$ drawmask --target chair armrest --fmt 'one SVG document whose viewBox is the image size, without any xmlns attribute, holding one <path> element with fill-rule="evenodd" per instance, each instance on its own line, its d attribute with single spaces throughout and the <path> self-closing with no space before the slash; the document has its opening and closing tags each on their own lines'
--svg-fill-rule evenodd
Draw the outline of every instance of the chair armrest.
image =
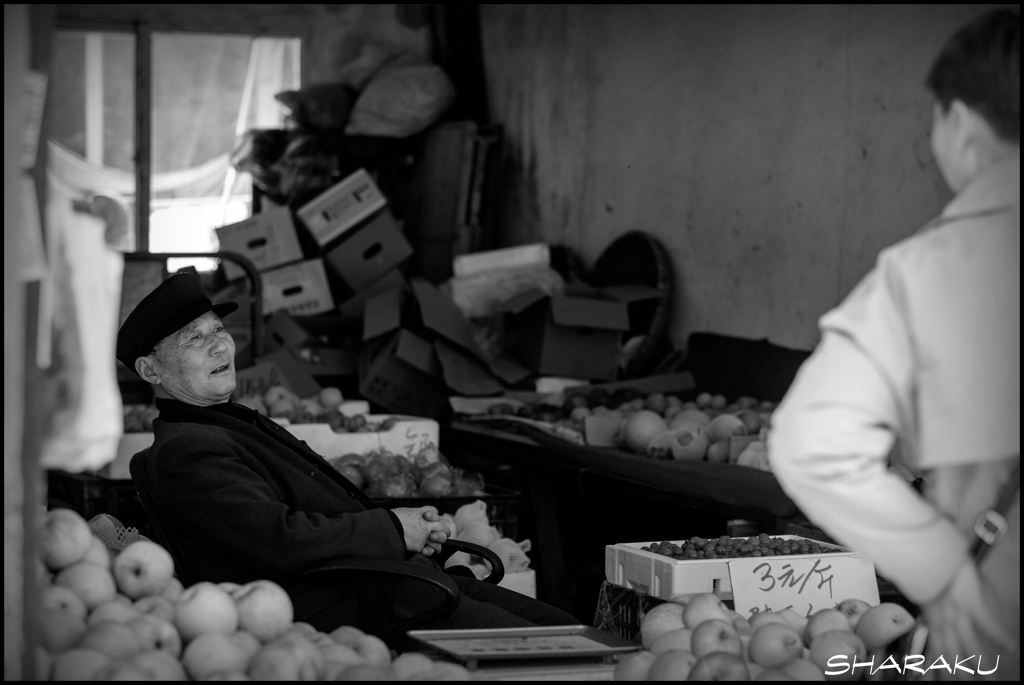
<svg viewBox="0 0 1024 685">
<path fill-rule="evenodd" d="M 497 585 L 503 578 L 505 573 L 503 563 L 494 551 L 478 544 L 455 539 L 448 539 L 442 546 L 442 550 L 436 559 L 443 566 L 455 552 L 465 552 L 472 555 L 483 557 L 491 567 L 491 573 L 485 578 L 484 582 Z"/>
<path fill-rule="evenodd" d="M 442 591 L 445 601 L 432 609 L 389 626 L 380 637 L 390 644 L 393 639 L 400 637 L 410 630 L 435 619 L 449 614 L 457 608 L 461 599 L 461 591 L 450 576 L 433 568 L 408 561 L 356 558 L 341 558 L 323 562 L 307 568 L 300 572 L 299 577 L 321 574 L 370 573 L 402 577 L 422 581 Z"/>
</svg>

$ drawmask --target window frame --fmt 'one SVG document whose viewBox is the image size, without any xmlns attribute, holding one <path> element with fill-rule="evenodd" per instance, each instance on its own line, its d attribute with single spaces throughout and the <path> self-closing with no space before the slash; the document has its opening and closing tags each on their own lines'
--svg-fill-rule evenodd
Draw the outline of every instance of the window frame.
<svg viewBox="0 0 1024 685">
<path fill-rule="evenodd" d="M 256 37 L 300 38 L 300 78 L 302 85 L 309 82 L 313 26 L 310 18 L 300 5 L 287 6 L 288 12 L 278 9 L 286 6 L 230 5 L 58 5 L 55 30 L 120 32 L 133 34 L 135 40 L 135 165 L 136 193 L 135 212 L 136 252 L 149 252 L 152 146 L 152 32 L 233 34 Z"/>
</svg>

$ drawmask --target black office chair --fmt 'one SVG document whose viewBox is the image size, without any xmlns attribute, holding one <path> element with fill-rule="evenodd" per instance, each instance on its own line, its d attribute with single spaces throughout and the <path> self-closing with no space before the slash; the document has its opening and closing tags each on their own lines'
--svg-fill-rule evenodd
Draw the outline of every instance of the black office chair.
<svg viewBox="0 0 1024 685">
<path fill-rule="evenodd" d="M 431 609 L 401 620 L 381 616 L 370 603 L 360 603 L 358 628 L 379 637 L 390 646 L 395 646 L 408 631 L 454 611 L 460 603 L 462 593 L 448 574 L 423 565 L 405 561 L 370 559 L 339 558 L 304 569 L 296 575 L 306 577 L 315 574 L 332 574 L 342 583 L 347 576 L 352 581 L 361 575 L 368 577 L 382 575 L 421 581 L 443 592 L 444 601 Z M 149 448 L 133 455 L 129 465 L 131 477 L 158 541 L 170 552 L 175 564 L 176 575 L 185 587 L 205 580 L 190 563 L 188 557 L 174 538 L 168 533 L 153 497 L 154 488 L 147 465 Z M 450 540 L 443 544 L 437 560 L 442 566 L 456 552 L 461 551 L 482 557 L 491 567 L 491 574 L 483 581 L 494 584 L 499 583 L 504 575 L 503 563 L 493 551 L 480 545 L 464 541 Z"/>
</svg>

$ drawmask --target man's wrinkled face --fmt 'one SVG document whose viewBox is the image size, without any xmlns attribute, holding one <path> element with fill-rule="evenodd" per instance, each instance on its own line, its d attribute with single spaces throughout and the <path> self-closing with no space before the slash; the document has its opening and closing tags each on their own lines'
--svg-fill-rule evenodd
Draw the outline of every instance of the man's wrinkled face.
<svg viewBox="0 0 1024 685">
<path fill-rule="evenodd" d="M 173 398 L 197 406 L 207 406 L 228 401 L 236 386 L 234 360 L 235 346 L 232 338 L 217 315 L 212 312 L 207 312 L 158 344 L 156 354 L 150 355 L 160 386 Z"/>
</svg>

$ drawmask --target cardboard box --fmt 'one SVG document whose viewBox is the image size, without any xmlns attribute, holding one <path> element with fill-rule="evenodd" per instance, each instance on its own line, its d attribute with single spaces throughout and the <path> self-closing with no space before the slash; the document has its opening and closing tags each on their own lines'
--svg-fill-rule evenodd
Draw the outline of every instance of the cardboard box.
<svg viewBox="0 0 1024 685">
<path fill-rule="evenodd" d="M 341 316 L 341 325 L 349 325 L 356 323 L 362 327 L 366 302 L 376 296 L 395 290 L 404 290 L 409 287 L 400 271 L 395 270 L 388 273 L 342 304 L 337 309 Z"/>
<path fill-rule="evenodd" d="M 297 355 L 303 362 L 307 371 L 314 376 L 340 376 L 355 375 L 358 370 L 357 358 L 347 349 L 324 347 L 303 347 L 297 349 Z"/>
<path fill-rule="evenodd" d="M 281 385 L 289 389 L 301 398 L 307 398 L 319 393 L 321 388 L 300 360 L 288 349 L 282 349 L 257 359 L 254 366 L 236 372 L 236 388 L 232 398 L 236 400 L 242 397 L 257 394 L 261 396 L 272 387 Z"/>
<path fill-rule="evenodd" d="M 360 169 L 345 179 L 336 184 L 299 209 L 297 213 L 320 246 L 325 246 L 362 221 L 385 206 L 387 201 L 365 169 Z"/>
<path fill-rule="evenodd" d="M 399 413 L 434 418 L 440 415 L 446 406 L 448 391 L 441 377 L 431 344 L 408 330 L 401 329 L 385 340 L 385 344 L 380 352 L 371 355 L 361 364 L 359 390 L 361 396 L 385 409 Z"/>
<path fill-rule="evenodd" d="M 430 446 L 439 447 L 439 425 L 437 421 L 418 417 L 402 416 L 389 431 L 361 433 L 334 432 L 328 424 L 317 423 L 284 425 L 286 429 L 299 439 L 305 441 L 311 449 L 326 458 L 336 457 L 351 453 L 362 454 L 373 451 L 386 451 L 412 459 L 423 449 Z M 367 414 L 367 421 L 372 423 L 382 421 L 390 416 Z"/>
<path fill-rule="evenodd" d="M 505 309 L 515 317 L 516 329 L 515 349 L 518 356 L 525 364 L 539 374 L 575 378 L 598 379 L 611 379 L 615 377 L 622 334 L 629 326 L 627 304 L 615 300 L 602 299 L 599 293 L 551 298 L 539 290 L 530 290 L 514 297 L 506 303 Z"/>
<path fill-rule="evenodd" d="M 519 593 L 535 599 L 537 590 L 536 583 L 536 573 L 532 568 L 525 571 L 514 573 L 507 573 L 498 584 L 499 586 Z"/>
<path fill-rule="evenodd" d="M 263 292 L 263 311 L 265 315 L 280 310 L 284 310 L 293 315 L 322 313 L 334 309 L 334 304 L 322 259 L 313 259 L 289 266 L 283 267 L 262 274 Z"/>
<path fill-rule="evenodd" d="M 270 210 L 240 222 L 215 229 L 220 242 L 221 251 L 235 252 L 249 259 L 255 267 L 260 272 L 301 260 L 303 256 L 295 229 L 290 209 L 284 207 Z M 245 273 L 242 268 L 230 260 L 224 260 L 224 271 L 228 280 L 233 280 L 243 277 Z"/>
<path fill-rule="evenodd" d="M 273 352 L 286 347 L 297 348 L 303 346 L 311 337 L 309 332 L 285 311 L 279 311 L 274 313 L 264 326 L 265 352 Z"/>
<path fill-rule="evenodd" d="M 390 212 L 385 209 L 364 225 L 346 235 L 341 242 L 323 255 L 325 265 L 345 283 L 354 293 L 358 293 L 404 262 L 412 253 L 412 249 Z"/>
</svg>

